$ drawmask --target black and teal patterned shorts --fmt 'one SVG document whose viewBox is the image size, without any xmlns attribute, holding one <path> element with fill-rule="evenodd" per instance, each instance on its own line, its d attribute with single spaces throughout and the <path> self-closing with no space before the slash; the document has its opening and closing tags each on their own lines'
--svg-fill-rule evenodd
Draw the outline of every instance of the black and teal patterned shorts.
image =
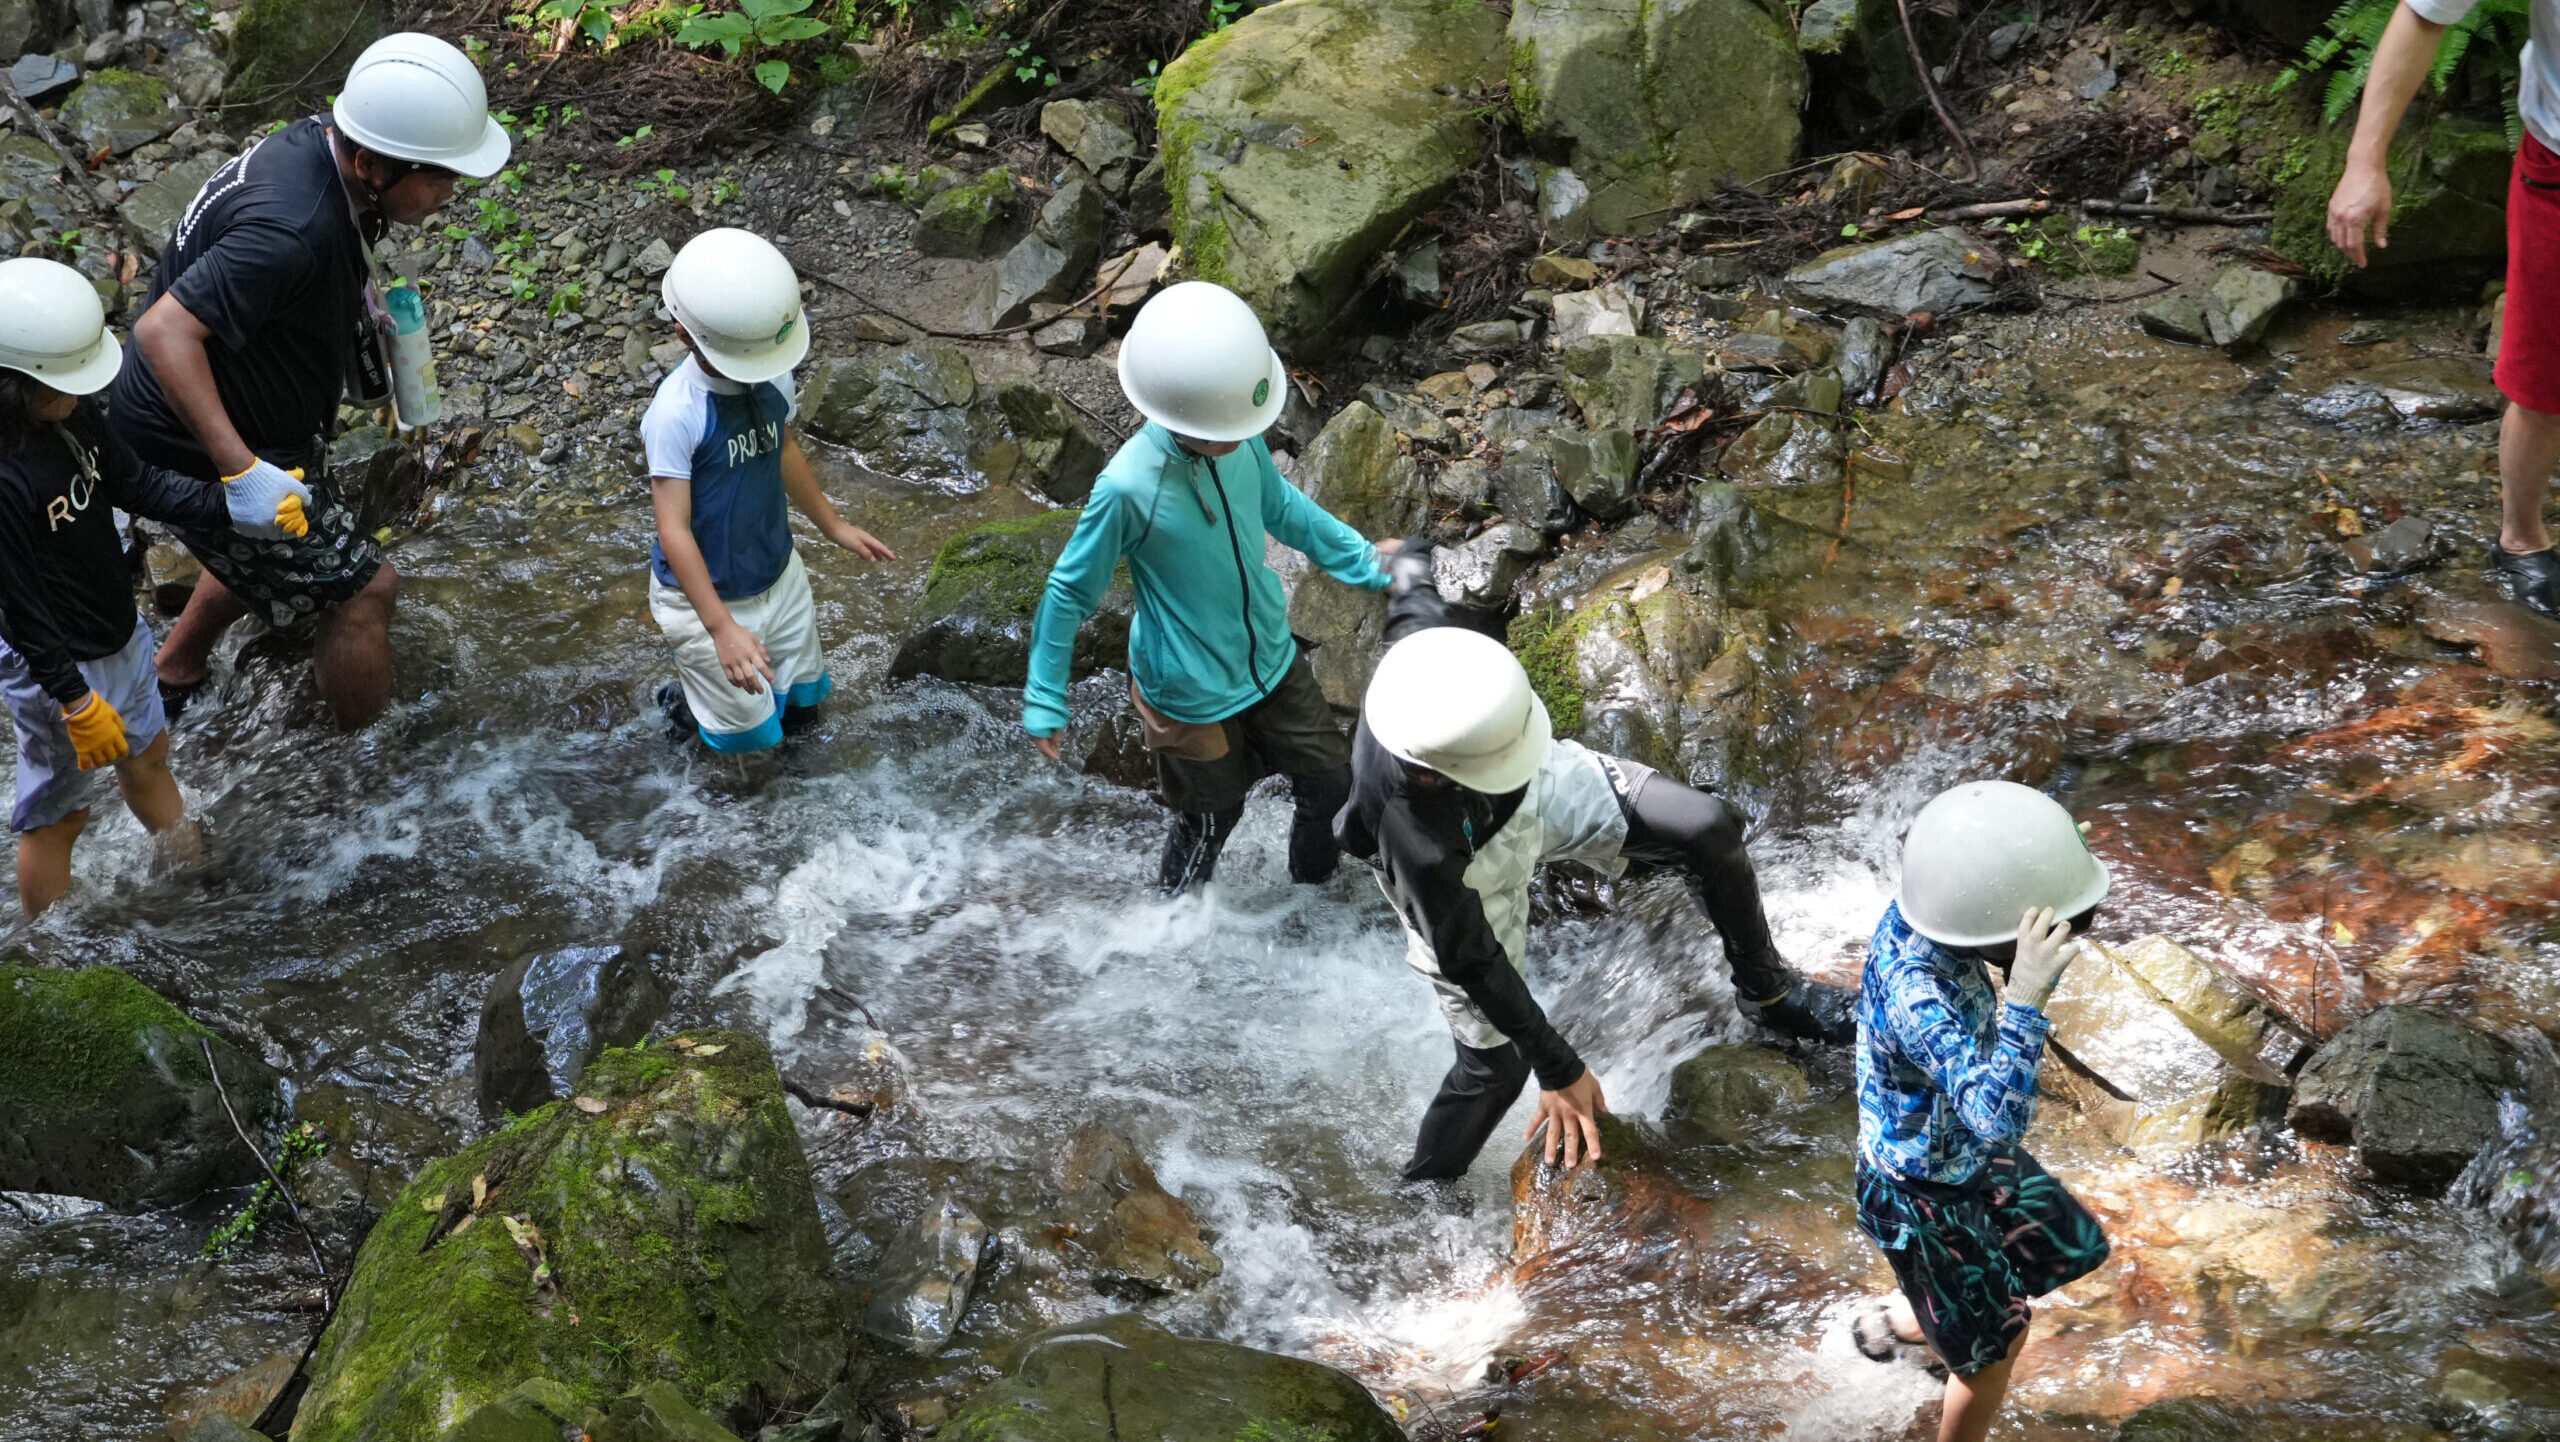
<svg viewBox="0 0 2560 1442">
<path fill-rule="evenodd" d="M 188 549 L 243 605 L 279 629 L 310 620 L 359 593 L 373 580 L 384 559 L 377 541 L 359 529 L 356 515 L 328 480 L 306 481 L 311 493 L 307 534 L 298 538 L 259 540 L 231 529 L 179 532 Z"/>
<path fill-rule="evenodd" d="M 1978 1176 L 1962 1186 L 1901 1180 L 1860 1158 L 1857 1173 L 1858 1220 L 1862 1230 L 1882 1248 L 1934 1352 L 1957 1375 L 1970 1376 L 2002 1360 L 2031 1321 L 2031 1301 L 2096 1270 L 2109 1256 L 2110 1246 L 2096 1220 L 2022 1148 L 2013 1145 L 1995 1153 Z"/>
</svg>

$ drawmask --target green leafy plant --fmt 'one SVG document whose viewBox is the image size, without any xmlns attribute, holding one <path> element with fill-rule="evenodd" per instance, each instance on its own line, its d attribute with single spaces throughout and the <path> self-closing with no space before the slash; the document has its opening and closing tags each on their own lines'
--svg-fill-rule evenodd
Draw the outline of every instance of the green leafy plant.
<svg viewBox="0 0 2560 1442">
<path fill-rule="evenodd" d="M 740 193 L 740 188 L 734 180 L 723 175 L 713 182 L 711 197 L 711 203 L 716 206 L 726 206 L 737 198 Z"/>
<path fill-rule="evenodd" d="M 210 1233 L 200 1253 L 210 1259 L 225 1259 L 252 1240 L 281 1198 L 272 1179 L 258 1181 L 247 1203 Z M 328 1144 L 311 1124 L 306 1121 L 287 1132 L 273 1162 L 276 1175 L 288 1179 L 294 1178 L 305 1164 L 328 1153 Z"/>
<path fill-rule="evenodd" d="M 1209 0 L 1208 13 L 1211 31 L 1224 30 L 1240 16 L 1244 8 L 1243 0 Z"/>
<path fill-rule="evenodd" d="M 568 22 L 576 32 L 594 44 L 608 46 L 616 39 L 617 23 L 613 11 L 599 0 L 545 0 L 535 11 L 535 19 L 556 24 Z"/>
<path fill-rule="evenodd" d="M 1028 42 L 1012 44 L 1006 51 L 1006 55 L 1015 62 L 1013 74 L 1016 80 L 1025 83 L 1038 81 L 1045 87 L 1053 87 L 1060 83 L 1059 73 L 1044 57 L 1031 52 Z"/>
<path fill-rule="evenodd" d="M 1862 235 L 1862 230 L 1856 223 L 1850 222 L 1843 225 L 1839 233 L 1843 238 L 1856 239 Z"/>
<path fill-rule="evenodd" d="M 827 34 L 828 24 L 803 14 L 815 0 L 739 0 L 739 10 L 712 12 L 698 7 L 687 13 L 674 34 L 678 43 L 699 50 L 717 47 L 732 61 L 741 59 L 750 45 L 765 48 L 781 47 Z M 779 95 L 792 74 L 787 60 L 772 57 L 752 67 L 756 80 Z"/>
<path fill-rule="evenodd" d="M 678 180 L 676 171 L 661 167 L 653 176 L 632 181 L 633 189 L 640 193 L 661 195 L 672 204 L 683 205 L 690 201 L 690 190 Z"/>
<path fill-rule="evenodd" d="M 619 137 L 615 143 L 618 148 L 628 148 L 639 142 L 646 140 L 653 134 L 654 126 L 644 124 L 631 133 Z"/>
<path fill-rule="evenodd" d="M 2510 144 L 2521 142 L 2522 122 L 2518 101 L 2521 50 L 2530 36 L 2530 0 L 2482 0 L 2469 14 L 2446 30 L 2427 79 L 2436 94 L 2445 95 L 2467 61 L 2473 62 L 2502 97 Z M 2378 44 L 2399 0 L 2345 0 L 2326 21 L 2327 32 L 2305 44 L 2303 55 L 2276 78 L 2272 87 L 2279 91 L 2323 70 L 2332 71 L 2322 98 L 2323 120 L 2334 124 L 2356 106 L 2368 80 Z"/>
<path fill-rule="evenodd" d="M 571 282 L 555 290 L 547 305 L 546 316 L 556 317 L 567 311 L 584 309 L 586 297 L 582 284 Z"/>
<path fill-rule="evenodd" d="M 1132 81 L 1132 88 L 1142 95 L 1152 97 L 1160 77 L 1160 62 L 1152 59 L 1147 62 L 1145 75 Z"/>
</svg>

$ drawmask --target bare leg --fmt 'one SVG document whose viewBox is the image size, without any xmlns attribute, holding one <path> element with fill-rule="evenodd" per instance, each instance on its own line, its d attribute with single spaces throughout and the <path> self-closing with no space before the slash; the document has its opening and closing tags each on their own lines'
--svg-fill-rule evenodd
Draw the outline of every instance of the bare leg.
<svg viewBox="0 0 2560 1442">
<path fill-rule="evenodd" d="M 157 653 L 155 664 L 159 679 L 173 687 L 195 685 L 206 677 L 211 652 L 226 629 L 247 614 L 246 607 L 208 570 L 202 573 L 182 614 Z"/>
<path fill-rule="evenodd" d="M 2002 1359 L 1968 1377 L 1949 1375 L 1939 1433 L 1939 1442 L 1982 1442 L 2003 1402 L 2014 1365 L 2023 1349 L 2026 1334 L 2022 1330 Z"/>
<path fill-rule="evenodd" d="M 1903 1293 L 1897 1291 L 1886 1297 L 1885 1306 L 1888 1322 L 1896 1337 L 1905 1342 L 1920 1343 L 1926 1340 L 1909 1300 Z"/>
<path fill-rule="evenodd" d="M 34 919 L 69 891 L 72 850 L 89 819 L 90 810 L 83 808 L 52 824 L 20 835 L 17 860 L 17 876 L 22 909 L 26 916 Z"/>
<path fill-rule="evenodd" d="M 2553 543 L 2542 516 L 2550 476 L 2560 460 L 2560 415 L 2533 411 L 2511 403 L 2505 411 L 2499 442 L 2502 511 L 2499 544 L 2509 552 L 2520 554 L 2549 549 Z"/>
<path fill-rule="evenodd" d="M 169 739 L 165 730 L 142 752 L 117 763 L 117 780 L 127 806 L 150 833 L 163 833 L 184 820 L 184 804 L 167 762 Z"/>
<path fill-rule="evenodd" d="M 391 654 L 388 630 L 397 595 L 398 576 L 387 560 L 361 592 L 328 612 L 319 620 L 313 661 L 315 681 L 336 725 L 342 730 L 355 731 L 375 720 L 388 705 L 391 683 Z"/>
</svg>

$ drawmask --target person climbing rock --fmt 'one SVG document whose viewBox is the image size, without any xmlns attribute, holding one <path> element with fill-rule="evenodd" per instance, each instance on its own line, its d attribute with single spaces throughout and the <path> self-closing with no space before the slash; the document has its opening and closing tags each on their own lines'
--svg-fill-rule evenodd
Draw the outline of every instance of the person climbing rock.
<svg viewBox="0 0 2560 1442">
<path fill-rule="evenodd" d="M 268 136 L 213 173 L 173 230 L 133 336 L 140 363 L 124 368 L 111 399 L 115 426 L 142 461 L 210 481 L 280 486 L 293 470 L 309 499 L 303 519 L 280 534 L 220 526 L 179 532 L 206 570 L 155 662 L 162 693 L 173 718 L 202 686 L 221 633 L 253 609 L 274 626 L 315 623 L 314 680 L 336 725 L 350 730 L 370 723 L 388 704 L 396 575 L 323 469 L 341 401 L 355 377 L 360 397 L 389 391 L 367 294 L 378 267 L 371 248 L 391 223 L 422 224 L 450 200 L 459 175 L 485 179 L 506 164 L 511 144 L 488 112 L 481 76 L 459 49 L 425 34 L 397 33 L 374 43 L 355 60 L 328 116 L 303 118 Z"/>
<path fill-rule="evenodd" d="M 1530 881 L 1540 864 L 1574 860 L 1614 877 L 1635 861 L 1675 868 L 1719 934 L 1743 1013 L 1783 1034 L 1839 1045 L 1852 1039 L 1851 1001 L 1846 991 L 1798 976 L 1779 955 L 1766 920 L 1740 817 L 1722 800 L 1637 763 L 1552 737 L 1548 714 L 1516 656 L 1492 637 L 1449 624 L 1432 580 L 1430 547 L 1407 542 L 1390 562 L 1388 645 L 1366 694 L 1353 748 L 1353 790 L 1335 823 L 1342 848 L 1372 865 L 1408 936 L 1407 963 L 1431 981 L 1456 1041 L 1456 1061 L 1426 1113 L 1405 1179 L 1434 1182 L 1463 1176 L 1532 1074 L 1541 1091 L 1529 1135 L 1546 1134 L 1545 1158 L 1571 1166 L 1602 1155 L 1596 1117 L 1607 1108 L 1599 1081 L 1546 1017 L 1524 980 Z"/>
<path fill-rule="evenodd" d="M 785 505 L 796 508 L 832 543 L 864 560 L 896 560 L 895 552 L 833 510 L 796 439 L 791 371 L 808 353 L 809 329 L 794 268 L 770 242 L 745 230 L 723 227 L 698 234 L 677 254 L 662 283 L 663 298 L 692 354 L 662 381 L 640 423 L 658 529 L 651 551 L 650 610 L 674 650 L 683 716 L 710 749 L 731 754 L 778 746 L 786 726 L 815 708 L 832 690 L 806 570 L 796 553 Z"/>
<path fill-rule="evenodd" d="M 1287 625 L 1284 591 L 1265 559 L 1265 535 L 1297 550 L 1344 584 L 1376 591 L 1387 584 L 1380 557 L 1397 543 L 1373 545 L 1281 477 L 1262 438 L 1284 407 L 1287 373 L 1252 309 L 1235 294 L 1208 282 L 1184 282 L 1157 295 L 1139 312 L 1121 346 L 1118 369 L 1124 394 L 1148 422 L 1106 465 L 1049 579 L 1035 622 L 1021 722 L 1044 758 L 1059 760 L 1075 634 L 1126 561 L 1137 597 L 1129 644 L 1133 699 L 1172 821 L 1158 876 L 1162 892 L 1174 896 L 1207 883 L 1253 784 L 1273 774 L 1289 777 L 1296 806 L 1287 865 L 1293 882 L 1322 882 L 1338 865 L 1331 818 L 1350 788 L 1350 746 Z"/>
<path fill-rule="evenodd" d="M 2489 548 L 2489 566 L 2518 603 L 2560 616 L 2560 562 L 2543 516 L 2550 476 L 2560 460 L 2560 55 L 2547 20 L 2554 7 L 2537 2 L 2531 9 L 2530 40 L 2522 54 L 2518 109 L 2526 131 L 2513 165 L 2506 214 L 2508 243 L 2504 322 L 2493 378 L 2508 402 L 2499 434 L 2501 525 Z M 2387 249 L 2394 194 L 2387 168 L 2391 140 L 2419 87 L 2433 66 L 2447 29 L 2469 15 L 2479 0 L 2404 0 L 2393 12 L 2374 51 L 2343 173 L 2328 202 L 2327 236 L 2359 269 L 2368 263 L 2368 245 Z"/>
<path fill-rule="evenodd" d="M 1860 1351 L 1882 1361 L 1924 1344 L 1949 1371 L 1940 1442 L 1979 1442 L 2002 1404 L 2031 1316 L 2031 1302 L 2096 1269 L 2110 1251 L 2096 1220 L 2019 1145 L 2035 1113 L 2038 1074 L 2049 1024 L 2042 1011 L 2111 883 L 2061 805 L 2022 784 L 1985 780 L 1957 786 L 1924 806 L 1905 836 L 1899 896 L 1884 912 L 1870 943 L 1857 1010 L 1860 1127 L 1856 1172 L 1857 1224 L 1884 1253 L 1902 1289 L 1852 1320 Z M 2006 969 L 2006 989 L 1994 989 L 1986 964 Z"/>
<path fill-rule="evenodd" d="M 21 909 L 32 918 L 68 892 L 73 848 L 91 816 L 97 771 L 112 766 L 127 805 L 150 833 L 184 835 L 184 803 L 167 764 L 168 738 L 151 666 L 153 633 L 138 611 L 114 510 L 206 530 L 232 524 L 269 533 L 302 513 L 302 491 L 286 478 L 251 475 L 225 486 L 142 465 L 107 423 L 95 398 L 123 364 L 95 288 L 79 272 L 45 259 L 0 260 L 0 690 L 17 732 L 17 771 L 11 824 L 18 837 L 17 872 Z"/>
</svg>

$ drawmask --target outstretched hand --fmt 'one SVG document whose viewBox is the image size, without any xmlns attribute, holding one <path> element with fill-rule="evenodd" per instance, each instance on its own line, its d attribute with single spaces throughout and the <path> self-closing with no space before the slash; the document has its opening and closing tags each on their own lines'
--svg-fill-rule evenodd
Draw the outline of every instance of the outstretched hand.
<svg viewBox="0 0 2560 1442">
<path fill-rule="evenodd" d="M 862 528 L 845 523 L 829 537 L 833 543 L 862 559 L 873 561 L 894 561 L 899 559 L 896 553 L 884 543 Z"/>
<path fill-rule="evenodd" d="M 2389 223 L 2393 204 L 2393 189 L 2385 167 L 2378 165 L 2351 165 L 2342 176 L 2330 200 L 2327 215 L 2327 237 L 2359 269 L 2368 264 L 2367 237 L 2376 248 L 2387 248 Z"/>
<path fill-rule="evenodd" d="M 1584 1158 L 1597 1163 L 1602 1154 L 1597 1118 L 1608 1110 L 1597 1074 L 1586 1068 L 1581 1077 L 1562 1089 L 1539 1091 L 1536 1112 L 1525 1136 L 1534 1140 L 1543 1129 L 1546 1135 L 1543 1160 L 1551 1166 L 1558 1161 L 1560 1145 L 1564 1167 L 1574 1169 Z"/>
</svg>

